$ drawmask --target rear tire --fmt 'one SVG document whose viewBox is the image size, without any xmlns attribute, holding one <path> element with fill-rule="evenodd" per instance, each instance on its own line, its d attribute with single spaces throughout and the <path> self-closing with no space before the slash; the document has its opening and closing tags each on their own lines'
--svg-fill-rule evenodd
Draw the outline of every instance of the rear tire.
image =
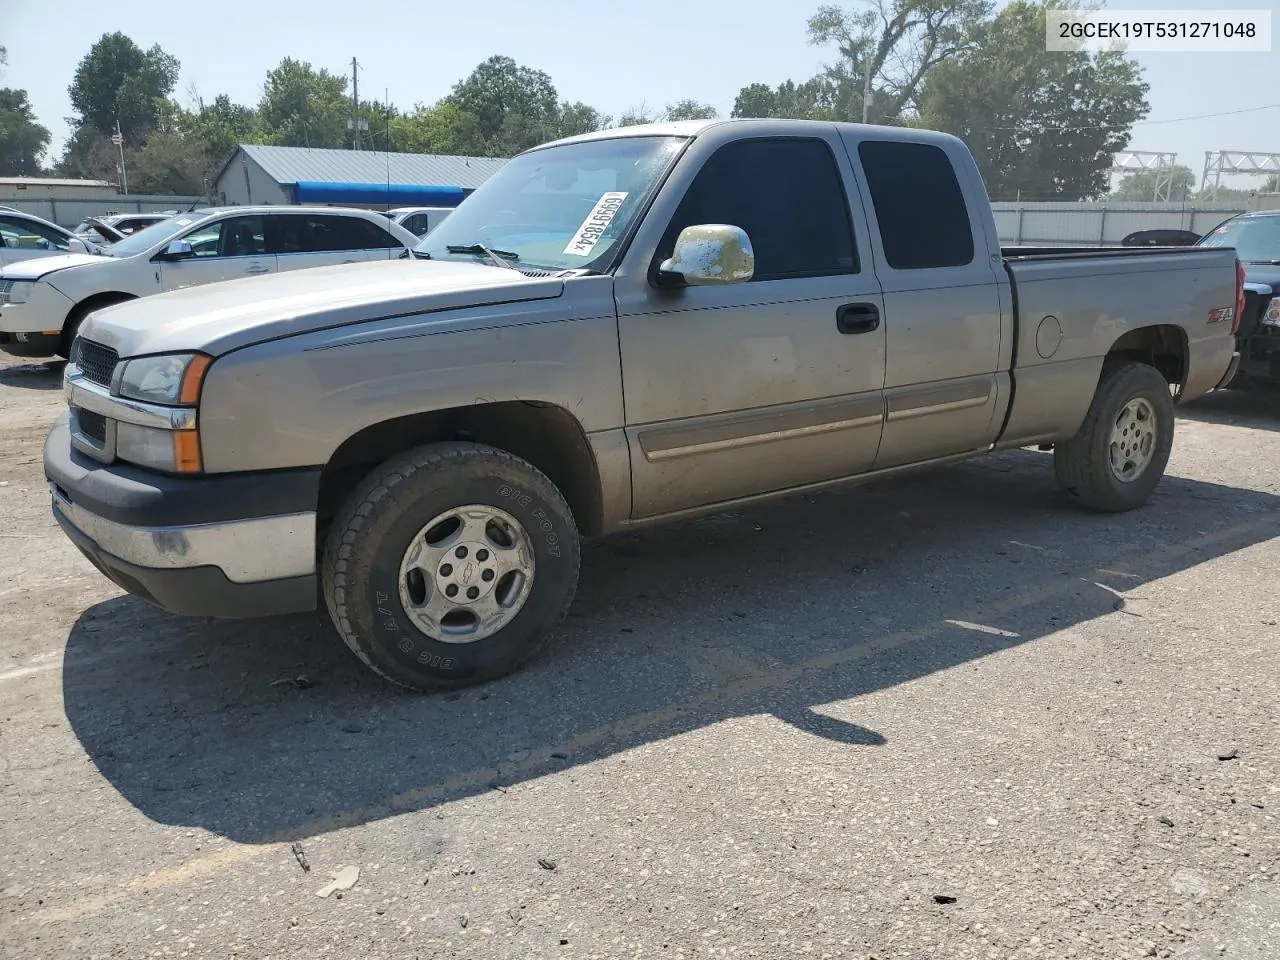
<svg viewBox="0 0 1280 960">
<path fill-rule="evenodd" d="M 1134 362 L 1106 363 L 1091 405 L 1077 436 L 1054 447 L 1055 478 L 1068 497 L 1083 506 L 1100 511 L 1123 512 L 1145 505 L 1164 473 L 1172 447 L 1174 428 L 1174 406 L 1168 382 L 1154 367 Z"/>
<path fill-rule="evenodd" d="M 323 591 L 332 621 L 348 646 L 367 665 L 390 682 L 419 691 L 450 689 L 487 681 L 515 670 L 539 653 L 549 639 L 551 628 L 565 615 L 577 588 L 581 545 L 571 511 L 556 486 L 532 465 L 504 451 L 471 442 L 429 444 L 393 458 L 373 471 L 354 491 L 329 530 L 322 564 Z"/>
</svg>

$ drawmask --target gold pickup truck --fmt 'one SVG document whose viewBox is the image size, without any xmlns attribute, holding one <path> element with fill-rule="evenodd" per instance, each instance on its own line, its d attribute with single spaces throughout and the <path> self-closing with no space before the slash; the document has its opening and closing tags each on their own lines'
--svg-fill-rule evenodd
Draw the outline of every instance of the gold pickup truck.
<svg viewBox="0 0 1280 960">
<path fill-rule="evenodd" d="M 926 131 L 810 121 L 694 121 L 616 129 L 544 145 L 510 161 L 414 248 L 413 258 L 309 269 L 159 294 L 89 314 L 65 370 L 69 412 L 49 435 L 44 455 L 55 517 L 104 575 L 174 613 L 242 617 L 327 607 L 337 630 L 360 659 L 390 681 L 420 690 L 460 686 L 503 675 L 534 654 L 571 603 L 578 577 L 581 538 L 1022 446 L 1052 446 L 1056 479 L 1067 496 L 1087 507 L 1116 511 L 1140 507 L 1161 478 L 1173 443 L 1174 405 L 1214 390 L 1233 375 L 1243 275 L 1231 248 L 1001 250 L 983 182 L 962 141 Z"/>
</svg>

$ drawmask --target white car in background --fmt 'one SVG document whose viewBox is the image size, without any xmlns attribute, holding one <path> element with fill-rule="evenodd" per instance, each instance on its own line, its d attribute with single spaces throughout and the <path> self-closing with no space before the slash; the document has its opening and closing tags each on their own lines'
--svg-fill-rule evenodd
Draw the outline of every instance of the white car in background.
<svg viewBox="0 0 1280 960">
<path fill-rule="evenodd" d="M 423 237 L 441 223 L 455 209 L 444 207 L 404 207 L 387 210 L 386 216 L 409 231 L 419 238 Z"/>
<path fill-rule="evenodd" d="M 104 246 L 117 242 L 126 236 L 176 215 L 176 210 L 154 213 L 112 214 L 99 217 L 86 218 L 72 231 L 75 235 L 92 241 Z"/>
<path fill-rule="evenodd" d="M 68 253 L 91 253 L 100 252 L 100 248 L 90 240 L 76 237 L 72 233 L 57 225 L 36 216 L 10 209 L 0 208 L 0 268 L 29 260 L 50 257 Z"/>
<path fill-rule="evenodd" d="M 122 239 L 105 250 L 105 255 L 73 254 L 49 257 L 0 269 L 0 350 L 20 356 L 68 356 L 79 326 L 91 311 L 150 294 L 203 284 L 312 267 L 406 257 L 419 238 L 379 213 L 344 208 L 264 206 L 209 209 L 173 216 Z"/>
</svg>

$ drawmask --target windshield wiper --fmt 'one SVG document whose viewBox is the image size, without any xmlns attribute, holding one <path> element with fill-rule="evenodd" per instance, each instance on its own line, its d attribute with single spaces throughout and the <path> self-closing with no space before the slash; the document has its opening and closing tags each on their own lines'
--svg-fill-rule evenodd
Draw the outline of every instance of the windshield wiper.
<svg viewBox="0 0 1280 960">
<path fill-rule="evenodd" d="M 447 245 L 446 250 L 450 253 L 460 253 L 486 256 L 498 266 L 519 271 L 513 262 L 520 259 L 519 255 L 513 252 L 493 249 L 481 243 L 476 242 L 468 245 Z"/>
</svg>

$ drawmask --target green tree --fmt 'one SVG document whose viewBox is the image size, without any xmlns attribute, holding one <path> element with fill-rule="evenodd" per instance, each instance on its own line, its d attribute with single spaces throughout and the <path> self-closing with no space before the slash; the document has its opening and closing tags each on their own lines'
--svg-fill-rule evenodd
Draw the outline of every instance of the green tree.
<svg viewBox="0 0 1280 960">
<path fill-rule="evenodd" d="M 694 99 L 683 99 L 672 104 L 668 104 L 664 110 L 656 113 L 650 110 L 646 103 L 631 107 L 620 116 L 617 126 L 622 127 L 651 123 L 703 119 L 715 119 L 719 113 L 711 105 L 702 103 Z"/>
<path fill-rule="evenodd" d="M 462 141 L 471 141 L 478 138 L 475 120 L 456 105 L 449 103 L 428 106 L 418 103 L 412 112 L 398 115 L 391 119 L 391 141 L 393 149 L 400 152 L 442 154 L 457 154 L 462 152 Z"/>
<path fill-rule="evenodd" d="M 54 168 L 57 175 L 66 177 L 103 180 L 120 184 L 119 151 L 111 142 L 107 135 L 86 124 L 73 127 L 72 132 L 64 148 L 63 155 Z"/>
<path fill-rule="evenodd" d="M 141 147 L 133 151 L 126 157 L 130 192 L 189 196 L 207 193 L 206 179 L 210 172 L 210 160 L 203 141 L 197 136 L 165 131 L 153 133 Z"/>
<path fill-rule="evenodd" d="M 309 63 L 286 57 L 267 74 L 262 98 L 256 111 L 265 141 L 278 145 L 340 148 L 351 144 L 351 135 L 346 126 L 351 114 L 351 103 L 346 94 L 346 78 L 323 69 L 316 70 Z"/>
<path fill-rule="evenodd" d="M 861 121 L 868 71 L 871 77 L 871 97 L 867 105 L 868 121 L 879 123 L 903 123 L 917 115 L 924 79 L 938 66 L 957 55 L 971 43 L 974 30 L 990 16 L 992 0 L 863 0 L 851 9 L 823 5 L 806 24 L 810 44 L 835 48 L 838 58 L 806 82 L 785 81 L 776 88 L 756 82 L 741 89 L 731 114 L 736 117 L 775 117 L 845 121 Z"/>
<path fill-rule="evenodd" d="M 1154 199 L 1158 188 L 1162 188 L 1168 179 L 1167 199 L 1171 201 L 1185 201 L 1192 195 L 1196 181 L 1195 173 L 1186 166 L 1176 165 L 1170 173 L 1158 173 L 1154 171 L 1146 171 L 1136 172 L 1125 176 L 1111 193 L 1113 199 L 1124 201 L 1150 201 Z"/>
<path fill-rule="evenodd" d="M 575 136 L 607 128 L 612 118 L 601 113 L 595 108 L 581 102 L 569 102 L 565 101 L 560 103 L 559 114 L 560 112 L 558 136 L 563 137 Z"/>
<path fill-rule="evenodd" d="M 800 84 L 787 79 L 774 90 L 763 84 L 753 84 L 740 90 L 732 112 L 733 117 L 767 117 L 837 121 L 860 119 L 862 92 L 856 85 L 827 73 Z"/>
<path fill-rule="evenodd" d="M 682 99 L 673 104 L 669 104 L 664 112 L 663 119 L 669 122 L 688 120 L 701 120 L 714 119 L 718 117 L 717 109 L 708 104 L 702 103 L 694 99 Z"/>
<path fill-rule="evenodd" d="M 931 71 L 925 83 L 921 111 L 923 124 L 962 137 L 973 151 L 993 199 L 1082 200 L 1105 194 L 1113 155 L 1127 148 L 1133 125 L 1149 111 L 1140 66 L 1121 53 L 1051 52 L 1044 50 L 1046 3 L 1014 0 L 995 19 L 976 32 L 971 46 Z"/>
<path fill-rule="evenodd" d="M 41 160 L 50 141 L 50 131 L 37 122 L 25 90 L 4 88 L 0 90 L 0 175 L 35 176 L 41 172 Z"/>
<path fill-rule="evenodd" d="M 255 142 L 261 139 L 256 113 L 252 108 L 232 102 L 226 94 L 220 94 L 209 105 L 199 101 L 197 110 L 186 115 L 183 121 L 183 127 L 187 136 L 198 138 L 211 166 L 227 159 L 240 143 Z"/>
<path fill-rule="evenodd" d="M 455 130 L 454 137 L 463 153 L 486 156 L 509 156 L 557 137 L 561 129 L 560 105 L 557 92 L 547 73 L 518 64 L 508 56 L 493 56 L 477 66 L 469 76 L 455 85 L 452 92 L 440 102 L 471 118 Z"/>
<path fill-rule="evenodd" d="M 144 52 L 135 42 L 121 32 L 103 35 L 80 62 L 69 89 L 71 103 L 77 114 L 74 124 L 108 134 L 114 131 L 118 122 L 127 143 L 139 144 L 158 124 L 165 100 L 172 93 L 178 77 L 180 62 L 157 45 Z"/>
</svg>

